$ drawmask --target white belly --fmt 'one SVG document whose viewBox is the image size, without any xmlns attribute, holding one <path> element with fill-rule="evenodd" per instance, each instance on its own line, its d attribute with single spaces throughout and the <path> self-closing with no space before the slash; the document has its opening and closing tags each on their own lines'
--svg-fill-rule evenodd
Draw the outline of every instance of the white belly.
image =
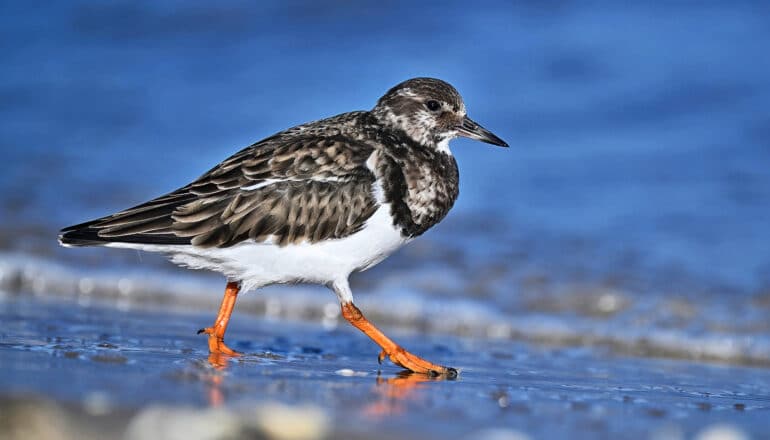
<svg viewBox="0 0 770 440">
<path fill-rule="evenodd" d="M 190 246 L 168 246 L 113 243 L 108 246 L 140 249 L 148 251 L 168 253 L 172 262 L 189 268 L 213 270 L 224 274 L 233 281 L 241 281 L 243 291 L 275 283 L 307 282 L 325 284 L 344 279 L 354 271 L 366 269 L 378 263 L 408 241 L 393 225 L 389 204 L 383 204 L 372 216 L 361 231 L 342 239 L 328 240 L 312 244 L 303 243 L 281 247 L 268 243 L 247 242 L 228 248 L 201 249 Z"/>
</svg>

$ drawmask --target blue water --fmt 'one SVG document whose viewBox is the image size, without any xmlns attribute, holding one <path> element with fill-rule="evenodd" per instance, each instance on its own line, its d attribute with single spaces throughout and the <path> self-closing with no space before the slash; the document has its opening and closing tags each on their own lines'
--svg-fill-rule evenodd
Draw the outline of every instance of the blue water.
<svg viewBox="0 0 770 440">
<path fill-rule="evenodd" d="M 764 2 L 724 2 L 624 4 L 604 0 L 575 5 L 558 2 L 490 2 L 470 7 L 466 2 L 364 4 L 300 2 L 70 2 L 42 6 L 20 1 L 0 5 L 0 241 L 5 267 L 21 267 L 29 256 L 70 267 L 116 263 L 130 273 L 142 272 L 152 257 L 108 251 L 59 250 L 54 240 L 58 228 L 122 209 L 185 184 L 242 147 L 284 128 L 346 111 L 370 108 L 389 87 L 412 76 L 435 76 L 453 83 L 464 96 L 471 116 L 513 145 L 508 151 L 461 139 L 452 143 L 461 168 L 461 197 L 449 218 L 417 242 L 359 280 L 358 289 L 385 311 L 394 297 L 434 317 L 444 313 L 436 299 L 500 324 L 506 332 L 525 333 L 540 324 L 544 335 L 564 330 L 566 341 L 620 337 L 625 342 L 651 339 L 676 351 L 694 345 L 769 361 L 770 265 L 770 116 L 770 6 Z M 51 287 L 60 272 L 47 271 Z"/>
<path fill-rule="evenodd" d="M 223 425 L 234 430 L 263 418 L 260 405 L 269 402 L 314 408 L 328 419 L 327 434 L 310 438 L 402 439 L 407 438 L 478 439 L 591 439 L 618 438 L 629 439 L 766 439 L 770 406 L 770 370 L 686 362 L 619 357 L 580 348 L 552 349 L 514 342 L 417 335 L 397 335 L 402 344 L 433 360 L 445 362 L 462 369 L 456 381 L 431 380 L 424 376 L 400 376 L 396 366 L 376 364 L 376 347 L 349 325 L 326 331 L 319 326 L 261 319 L 236 313 L 227 336 L 233 346 L 247 354 L 215 370 L 206 363 L 206 343 L 193 330 L 196 323 L 209 322 L 209 314 L 183 314 L 160 309 L 124 311 L 93 305 L 86 307 L 67 302 L 0 297 L 0 365 L 0 408 L 4 417 L 0 437 L 14 439 L 13 432 L 35 433 L 38 426 L 68 426 L 57 435 L 33 435 L 26 438 L 118 438 L 263 438 L 252 435 L 208 436 L 202 433 Z M 127 436 L 123 433 L 146 415 L 160 412 L 157 422 L 144 427 L 143 435 Z M 272 424 L 296 427 L 313 422 L 299 414 L 293 417 L 271 417 Z M 228 419 L 207 417 L 206 407 L 231 415 Z M 10 400 L 8 396 L 41 395 L 47 400 Z M 705 433 L 719 427 L 733 434 L 707 437 Z M 496 428 L 497 436 L 481 432 Z M 65 414 L 71 423 L 61 423 Z"/>
</svg>

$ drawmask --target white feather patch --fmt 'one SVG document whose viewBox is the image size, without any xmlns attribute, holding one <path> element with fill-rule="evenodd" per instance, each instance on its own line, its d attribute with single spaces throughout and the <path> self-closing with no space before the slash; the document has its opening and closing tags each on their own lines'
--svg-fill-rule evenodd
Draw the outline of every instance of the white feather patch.
<svg viewBox="0 0 770 440">
<path fill-rule="evenodd" d="M 383 204 L 369 219 L 363 229 L 345 238 L 327 240 L 311 244 L 306 242 L 282 247 L 269 243 L 259 243 L 248 241 L 229 248 L 198 248 L 188 245 L 146 245 L 131 243 L 109 243 L 108 247 L 137 249 L 168 254 L 172 262 L 189 268 L 210 270 L 222 273 L 231 280 L 241 281 L 244 291 L 275 283 L 306 282 L 328 284 L 347 277 L 350 273 L 367 269 L 380 262 L 408 241 L 393 224 L 389 204 Z"/>
<path fill-rule="evenodd" d="M 276 183 L 283 182 L 306 182 L 310 181 L 323 182 L 344 182 L 350 179 L 348 179 L 335 176 L 327 176 L 325 177 L 314 177 L 298 179 L 268 179 L 264 180 L 252 185 L 248 186 L 241 187 L 240 189 L 246 191 L 254 190 L 268 186 Z"/>
</svg>

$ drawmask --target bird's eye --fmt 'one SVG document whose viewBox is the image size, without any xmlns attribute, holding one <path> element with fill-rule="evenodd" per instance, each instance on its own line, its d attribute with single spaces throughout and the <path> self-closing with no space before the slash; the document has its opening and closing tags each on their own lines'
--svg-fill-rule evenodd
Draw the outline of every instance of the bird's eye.
<svg viewBox="0 0 770 440">
<path fill-rule="evenodd" d="M 438 101 L 434 100 L 430 100 L 426 102 L 426 107 L 431 111 L 438 111 L 441 107 L 440 103 Z"/>
</svg>

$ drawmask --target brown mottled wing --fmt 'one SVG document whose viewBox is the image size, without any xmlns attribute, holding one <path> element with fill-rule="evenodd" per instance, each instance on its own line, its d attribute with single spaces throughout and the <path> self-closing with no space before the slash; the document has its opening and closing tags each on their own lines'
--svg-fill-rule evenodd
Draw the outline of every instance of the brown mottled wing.
<svg viewBox="0 0 770 440">
<path fill-rule="evenodd" d="M 107 217 L 63 230 L 60 239 L 64 244 L 79 245 L 105 244 L 111 242 L 158 244 L 191 244 L 202 247 L 228 247 L 246 240 L 267 241 L 282 245 L 307 241 L 312 243 L 328 239 L 341 238 L 360 230 L 377 208 L 373 193 L 374 175 L 366 166 L 366 161 L 373 151 L 371 147 L 340 135 L 324 136 L 316 134 L 269 138 L 239 152 L 185 187 L 144 204 Z"/>
</svg>

